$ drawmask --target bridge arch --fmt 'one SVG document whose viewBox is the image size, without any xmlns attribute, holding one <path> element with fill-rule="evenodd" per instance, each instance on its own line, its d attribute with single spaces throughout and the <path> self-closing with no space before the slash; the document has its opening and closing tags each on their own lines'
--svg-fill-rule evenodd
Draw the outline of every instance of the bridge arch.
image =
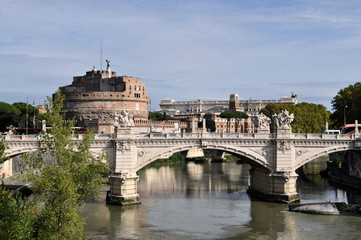
<svg viewBox="0 0 361 240">
<path fill-rule="evenodd" d="M 272 167 L 268 159 L 264 156 L 253 151 L 248 148 L 239 148 L 231 146 L 209 146 L 201 149 L 218 150 L 235 154 L 244 157 L 257 164 L 271 171 Z M 172 154 L 180 152 L 187 151 L 195 147 L 199 147 L 199 145 L 188 145 L 184 146 L 178 146 L 170 147 L 166 149 L 157 149 L 156 153 L 147 153 L 147 151 L 142 150 L 144 154 L 144 157 L 139 159 L 136 165 L 134 170 L 137 171 L 144 167 L 160 158 L 169 158 Z"/>
<path fill-rule="evenodd" d="M 330 146 L 332 147 L 328 147 L 319 149 L 314 149 L 311 153 L 307 154 L 307 153 L 297 159 L 295 169 L 297 169 L 310 162 L 314 160 L 319 157 L 327 155 L 333 153 L 337 152 L 341 152 L 349 150 L 353 150 L 354 149 L 347 146 Z"/>
<path fill-rule="evenodd" d="M 6 156 L 12 158 L 22 154 L 35 152 L 40 149 L 37 147 L 24 147 L 26 148 L 12 149 L 12 150 L 8 152 L 6 150 Z"/>
</svg>

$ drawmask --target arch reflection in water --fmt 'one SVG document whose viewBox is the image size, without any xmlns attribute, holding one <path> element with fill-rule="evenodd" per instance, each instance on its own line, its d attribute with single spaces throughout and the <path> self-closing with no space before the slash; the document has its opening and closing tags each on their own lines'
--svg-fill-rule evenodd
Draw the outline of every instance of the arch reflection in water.
<svg viewBox="0 0 361 240">
<path fill-rule="evenodd" d="M 118 206 L 106 206 L 103 202 L 86 204 L 84 208 L 84 214 L 87 218 L 86 232 L 93 239 L 218 239 L 330 239 L 359 239 L 361 234 L 358 230 L 361 223 L 361 218 L 349 216 L 320 216 L 287 212 L 287 205 L 256 201 L 250 201 L 246 192 L 249 166 L 227 162 L 223 163 L 200 164 L 186 163 L 171 166 L 153 167 L 140 170 L 139 188 L 142 201 L 140 205 L 123 208 Z M 334 201 L 343 195 L 340 191 L 327 185 L 327 180 L 311 182 L 310 179 L 299 177 L 300 184 L 301 202 Z M 194 177 L 193 173 L 197 173 L 197 178 Z"/>
<path fill-rule="evenodd" d="M 239 164 L 234 162 L 224 163 L 210 163 L 202 164 L 190 162 L 166 166 L 162 166 L 158 168 L 147 168 L 138 172 L 140 179 L 138 186 L 141 196 L 148 196 L 154 194 L 181 193 L 189 197 L 193 196 L 198 197 L 207 194 L 220 195 L 223 193 L 229 193 L 247 189 L 249 182 L 249 165 Z"/>
</svg>

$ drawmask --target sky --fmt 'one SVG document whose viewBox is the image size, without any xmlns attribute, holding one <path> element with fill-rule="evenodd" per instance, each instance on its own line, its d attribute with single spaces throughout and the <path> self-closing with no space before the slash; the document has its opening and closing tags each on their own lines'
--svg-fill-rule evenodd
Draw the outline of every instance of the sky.
<svg viewBox="0 0 361 240">
<path fill-rule="evenodd" d="M 110 60 L 110 68 L 119 75 L 138 77 L 145 83 L 152 102 L 151 110 L 159 109 L 160 100 L 168 98 L 179 100 L 228 100 L 231 93 L 237 93 L 242 100 L 273 100 L 296 93 L 300 102 L 323 104 L 332 112 L 331 101 L 339 90 L 361 80 L 361 1 L 340 0 L 236 0 L 196 0 L 190 1 L 162 0 L 106 0 L 64 0 L 60 1 L 22 0 L 0 0 L 0 101 L 11 103 L 20 101 L 41 104 L 61 86 L 71 84 L 73 76 L 81 76 L 94 67 L 106 66 L 105 59 Z"/>
</svg>

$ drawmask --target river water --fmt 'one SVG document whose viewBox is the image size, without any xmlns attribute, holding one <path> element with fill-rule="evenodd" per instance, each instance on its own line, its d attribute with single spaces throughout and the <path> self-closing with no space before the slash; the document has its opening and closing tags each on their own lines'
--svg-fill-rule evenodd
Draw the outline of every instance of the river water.
<svg viewBox="0 0 361 240">
<path fill-rule="evenodd" d="M 249 165 L 233 162 L 197 164 L 193 162 L 186 162 L 174 165 L 165 165 L 143 169 L 138 172 L 139 177 L 138 190 L 142 204 L 124 207 L 106 205 L 104 199 L 98 202 L 87 203 L 84 207 L 83 215 L 87 218 L 86 232 L 91 239 L 323 239 L 361 239 L 361 217 L 313 215 L 289 212 L 286 204 L 280 204 L 251 200 L 246 192 L 249 182 Z M 298 179 L 298 189 L 301 199 L 301 203 L 325 201 L 337 201 L 352 202 L 360 199 L 360 195 L 345 192 L 329 185 L 327 180 L 320 177 L 319 170 L 325 167 L 325 160 L 310 162 L 304 169 L 306 174 Z"/>
</svg>

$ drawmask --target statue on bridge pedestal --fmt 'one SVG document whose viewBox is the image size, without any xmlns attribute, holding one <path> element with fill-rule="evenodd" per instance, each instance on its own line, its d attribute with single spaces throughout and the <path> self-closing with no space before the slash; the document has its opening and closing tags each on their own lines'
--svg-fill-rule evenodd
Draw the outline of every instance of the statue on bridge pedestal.
<svg viewBox="0 0 361 240">
<path fill-rule="evenodd" d="M 129 112 L 128 110 L 123 110 L 119 113 L 115 113 L 114 116 L 114 126 L 121 127 L 134 127 L 134 122 L 133 117 Z"/>
<path fill-rule="evenodd" d="M 260 114 L 255 116 L 255 124 L 257 129 L 257 133 L 269 133 L 270 131 L 270 127 L 271 119 L 262 113 Z"/>
<path fill-rule="evenodd" d="M 274 114 L 272 117 L 275 125 L 275 129 L 278 131 L 279 130 L 292 130 L 291 124 L 294 119 L 294 117 L 293 113 L 291 114 L 286 110 L 282 110 L 282 112 L 278 114 Z"/>
</svg>

